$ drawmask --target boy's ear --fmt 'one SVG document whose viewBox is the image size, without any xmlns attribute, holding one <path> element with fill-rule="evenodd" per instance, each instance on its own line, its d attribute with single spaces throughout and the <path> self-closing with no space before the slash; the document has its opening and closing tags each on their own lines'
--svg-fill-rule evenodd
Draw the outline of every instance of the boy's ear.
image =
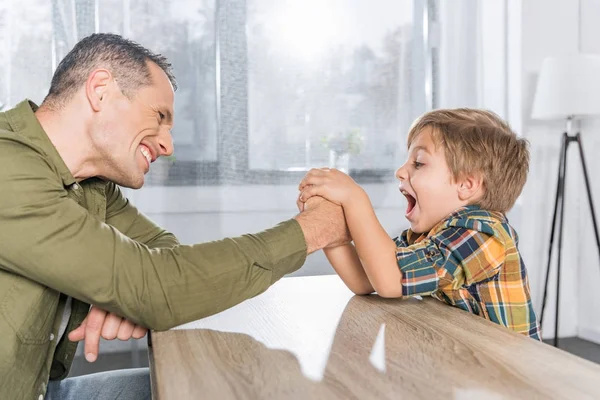
<svg viewBox="0 0 600 400">
<path fill-rule="evenodd" d="M 458 196 L 461 201 L 468 201 L 478 197 L 483 189 L 483 179 L 481 174 L 474 174 L 472 175 L 467 175 L 459 181 L 458 190 Z"/>
</svg>

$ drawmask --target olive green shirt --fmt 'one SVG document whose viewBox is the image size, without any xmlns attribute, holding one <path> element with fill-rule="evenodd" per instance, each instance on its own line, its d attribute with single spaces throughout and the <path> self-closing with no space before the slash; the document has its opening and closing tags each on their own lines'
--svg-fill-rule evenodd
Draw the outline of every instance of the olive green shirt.
<svg viewBox="0 0 600 400">
<path fill-rule="evenodd" d="M 306 259 L 306 243 L 301 229 L 296 220 L 287 221 L 260 233 L 195 245 L 179 245 L 175 237 L 154 224 L 129 203 L 115 184 L 94 178 L 79 182 L 75 180 L 34 115 L 35 105 L 25 100 L 12 110 L 0 114 L 0 399 L 36 399 L 45 394 L 48 380 L 66 378 L 76 349 L 76 344 L 69 341 L 66 334 L 79 325 L 88 313 L 90 303 L 151 329 L 163 330 L 219 312 L 259 294 L 284 275 L 299 268 Z M 73 299 L 72 311 L 65 335 L 56 343 L 65 301 L 70 295 Z M 211 228 L 198 225 L 197 230 Z"/>
</svg>

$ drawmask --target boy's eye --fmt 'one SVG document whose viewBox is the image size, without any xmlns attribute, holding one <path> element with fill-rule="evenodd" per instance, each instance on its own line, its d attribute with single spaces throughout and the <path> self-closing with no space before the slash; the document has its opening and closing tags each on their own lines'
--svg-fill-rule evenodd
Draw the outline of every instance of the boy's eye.
<svg viewBox="0 0 600 400">
<path fill-rule="evenodd" d="M 414 161 L 413 164 L 415 168 L 415 169 L 419 169 L 420 167 L 424 165 L 423 163 L 416 161 Z"/>
</svg>

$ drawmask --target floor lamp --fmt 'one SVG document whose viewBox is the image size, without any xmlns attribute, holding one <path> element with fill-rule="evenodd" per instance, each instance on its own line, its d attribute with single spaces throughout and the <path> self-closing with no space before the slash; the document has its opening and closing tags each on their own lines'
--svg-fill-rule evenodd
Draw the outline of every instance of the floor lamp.
<svg viewBox="0 0 600 400">
<path fill-rule="evenodd" d="M 582 142 L 580 133 L 573 134 L 573 122 L 590 116 L 600 116 L 600 56 L 578 54 L 570 57 L 558 58 L 547 58 L 543 62 L 537 85 L 532 113 L 532 119 L 543 120 L 564 120 L 566 124 L 566 130 L 561 137 L 561 142 L 556 190 L 552 224 L 549 241 L 548 256 L 541 312 L 539 321 L 541 326 L 543 321 L 548 289 L 554 240 L 558 229 L 558 255 L 557 266 L 555 326 L 554 346 L 558 346 L 560 280 L 563 234 L 567 161 L 567 151 L 570 143 L 576 143 L 579 150 L 580 157 L 595 236 L 596 245 L 600 257 L 600 240 L 590 185 L 590 181 L 584 155 Z"/>
</svg>

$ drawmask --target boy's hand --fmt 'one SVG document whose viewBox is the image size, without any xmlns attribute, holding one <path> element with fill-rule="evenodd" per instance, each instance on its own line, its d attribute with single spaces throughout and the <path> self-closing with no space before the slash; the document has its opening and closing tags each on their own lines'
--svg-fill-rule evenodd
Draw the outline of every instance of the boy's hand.
<svg viewBox="0 0 600 400">
<path fill-rule="evenodd" d="M 313 196 L 320 196 L 338 205 L 343 206 L 347 204 L 361 189 L 351 177 L 344 173 L 336 169 L 324 168 L 319 169 L 311 169 L 306 175 L 300 183 L 299 187 L 300 193 L 298 200 L 302 203 L 304 203 Z"/>
</svg>

